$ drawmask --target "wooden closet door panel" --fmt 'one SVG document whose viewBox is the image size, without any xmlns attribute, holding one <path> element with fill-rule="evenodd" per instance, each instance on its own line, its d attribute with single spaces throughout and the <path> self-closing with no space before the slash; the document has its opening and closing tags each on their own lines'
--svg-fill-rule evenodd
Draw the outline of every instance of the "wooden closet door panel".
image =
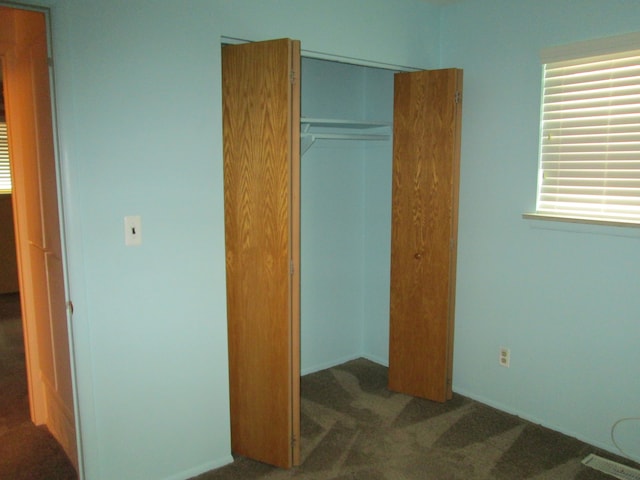
<svg viewBox="0 0 640 480">
<path fill-rule="evenodd" d="M 452 396 L 451 388 L 457 223 L 457 216 L 461 106 L 459 101 L 462 84 L 462 71 L 454 69 L 396 74 L 394 90 L 394 130 L 391 269 L 389 383 L 389 389 L 437 401 L 444 401 Z"/>
<path fill-rule="evenodd" d="M 236 453 L 280 467 L 291 467 L 298 457 L 295 438 L 299 438 L 299 310 L 299 136 L 299 82 L 291 83 L 292 73 L 299 79 L 299 42 L 285 39 L 223 47 L 223 109 L 225 226 L 232 449 Z"/>
</svg>

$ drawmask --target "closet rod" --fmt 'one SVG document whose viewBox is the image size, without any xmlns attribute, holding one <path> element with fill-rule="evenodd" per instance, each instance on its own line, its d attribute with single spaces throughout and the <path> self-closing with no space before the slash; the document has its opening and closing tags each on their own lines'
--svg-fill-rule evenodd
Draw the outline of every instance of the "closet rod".
<svg viewBox="0 0 640 480">
<path fill-rule="evenodd" d="M 301 155 L 304 155 L 317 139 L 351 140 L 364 140 L 368 141 L 373 140 L 388 140 L 392 137 L 390 135 L 376 134 L 354 134 L 322 133 L 301 133 Z"/>
</svg>

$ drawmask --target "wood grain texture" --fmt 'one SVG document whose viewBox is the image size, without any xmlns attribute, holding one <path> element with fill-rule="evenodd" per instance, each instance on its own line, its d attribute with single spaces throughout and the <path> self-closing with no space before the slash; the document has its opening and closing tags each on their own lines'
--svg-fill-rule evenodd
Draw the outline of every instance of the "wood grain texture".
<svg viewBox="0 0 640 480">
<path fill-rule="evenodd" d="M 295 458 L 291 447 L 295 424 L 293 405 L 294 392 L 299 392 L 299 365 L 294 376 L 294 363 L 299 360 L 299 342 L 294 337 L 295 310 L 299 310 L 299 291 L 290 273 L 290 264 L 298 262 L 294 237 L 300 233 L 292 228 L 292 216 L 300 213 L 294 203 L 299 194 L 299 174 L 293 175 L 300 157 L 294 155 L 293 145 L 299 145 L 299 124 L 292 119 L 293 98 L 299 98 L 299 85 L 291 86 L 290 73 L 295 66 L 292 60 L 295 42 L 288 39 L 223 47 L 223 108 L 225 225 L 232 448 L 234 452 L 261 461 L 283 467 L 291 467 Z"/>
<path fill-rule="evenodd" d="M 394 137 L 393 170 L 389 374 L 389 389 L 442 402 L 451 397 L 451 385 L 455 281 L 460 125 L 460 104 L 456 102 L 456 92 L 461 91 L 462 70 L 448 69 L 396 74 L 394 92 Z"/>
</svg>

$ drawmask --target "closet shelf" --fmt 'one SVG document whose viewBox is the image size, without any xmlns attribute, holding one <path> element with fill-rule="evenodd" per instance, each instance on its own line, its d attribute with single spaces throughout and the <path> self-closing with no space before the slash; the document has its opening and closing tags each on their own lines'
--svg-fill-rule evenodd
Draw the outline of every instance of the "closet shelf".
<svg viewBox="0 0 640 480">
<path fill-rule="evenodd" d="M 348 140 L 389 140 L 391 137 L 391 128 L 392 124 L 388 122 L 330 119 L 313 118 L 303 117 L 301 120 L 301 154 L 303 155 L 317 139 Z"/>
<path fill-rule="evenodd" d="M 389 122 L 366 121 L 335 119 L 326 119 L 302 117 L 301 120 L 301 125 L 317 126 L 322 127 L 335 127 L 347 129 L 366 129 L 382 127 L 389 127 L 393 124 Z"/>
</svg>

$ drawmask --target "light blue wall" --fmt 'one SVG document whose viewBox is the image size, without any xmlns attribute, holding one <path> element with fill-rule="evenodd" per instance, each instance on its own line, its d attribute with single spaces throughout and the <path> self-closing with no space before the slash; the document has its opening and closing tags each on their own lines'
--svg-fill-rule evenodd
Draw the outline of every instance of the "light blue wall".
<svg viewBox="0 0 640 480">
<path fill-rule="evenodd" d="M 640 23 L 640 3 L 632 0 L 483 0 L 462 2 L 444 9 L 442 20 L 442 65 L 464 68 L 464 91 L 458 268 L 454 368 L 454 390 L 613 451 L 609 430 L 617 418 L 640 415 L 640 232 L 634 229 L 570 226 L 521 219 L 521 214 L 535 209 L 541 68 L 537 57 L 541 48 L 638 30 Z M 640 459 L 640 424 L 620 425 L 619 442 L 636 460 Z M 498 347 L 511 347 L 511 368 L 498 367 Z"/>
<path fill-rule="evenodd" d="M 439 53 L 439 9 L 421 0 L 325 0 L 321 1 L 305 0 L 217 0 L 213 3 L 220 7 L 206 8 L 210 1 L 199 0 L 210 18 L 217 17 L 222 34 L 252 40 L 270 38 L 288 37 L 302 40 L 302 50 L 334 54 L 349 58 L 401 65 L 423 67 L 435 67 Z"/>
<path fill-rule="evenodd" d="M 303 49 L 388 63 L 429 68 L 441 64 L 465 68 L 465 86 L 454 389 L 611 449 L 607 430 L 621 416 L 637 415 L 639 349 L 638 238 L 623 230 L 588 228 L 565 230 L 520 219 L 520 214 L 534 208 L 539 92 L 538 51 L 541 47 L 638 29 L 640 14 L 636 0 L 605 0 L 475 0 L 444 8 L 440 30 L 438 9 L 416 0 L 324 0 L 227 0 L 159 1 L 33 0 L 40 5 L 51 5 L 62 179 L 70 287 L 75 309 L 73 328 L 78 398 L 86 479 L 183 479 L 229 460 L 229 436 L 224 275 L 219 44 L 222 35 L 254 40 L 289 36 L 302 40 Z M 144 244 L 137 248 L 123 248 L 122 216 L 142 214 Z M 512 368 L 497 367 L 497 351 L 500 344 L 512 348 Z M 637 430 L 621 429 L 623 446 L 637 445 Z M 372 354 L 386 355 L 377 337 L 363 340 Z M 381 173 L 367 177 L 374 186 Z"/>
<path fill-rule="evenodd" d="M 365 219 L 364 228 L 364 283 L 363 352 L 364 356 L 383 365 L 388 365 L 389 336 L 390 251 L 391 230 L 392 142 L 368 142 L 365 146 L 365 181 L 364 204 Z M 365 117 L 372 120 L 393 123 L 393 71 L 380 69 L 367 69 L 365 76 L 366 94 L 368 100 L 364 105 Z"/>
<path fill-rule="evenodd" d="M 428 67 L 438 65 L 438 9 L 417 0 L 330 0 L 319 2 L 308 0 L 193 0 L 185 3 L 172 0 L 34 0 L 41 5 L 51 5 L 63 207 L 65 216 L 70 291 L 75 307 L 73 327 L 77 393 L 85 477 L 92 480 L 121 479 L 182 479 L 230 461 L 223 225 L 220 64 L 220 39 L 222 35 L 254 40 L 283 37 L 300 38 L 304 49 L 380 62 Z M 143 245 L 132 249 L 123 246 L 123 216 L 142 215 Z"/>
</svg>

